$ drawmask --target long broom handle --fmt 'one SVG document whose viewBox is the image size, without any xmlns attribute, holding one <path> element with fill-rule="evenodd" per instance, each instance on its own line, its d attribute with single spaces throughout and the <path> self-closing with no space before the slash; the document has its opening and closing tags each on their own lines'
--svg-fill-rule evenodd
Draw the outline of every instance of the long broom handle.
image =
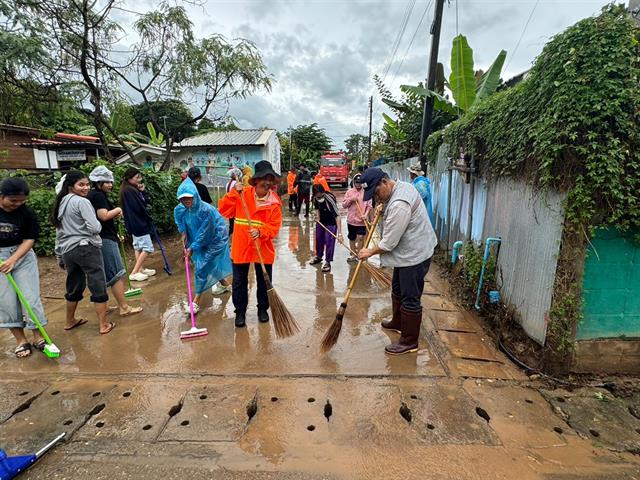
<svg viewBox="0 0 640 480">
<path fill-rule="evenodd" d="M 355 257 L 357 257 L 357 255 L 350 247 L 345 244 L 340 242 L 336 234 L 335 234 L 323 224 L 318 220 L 316 220 L 316 224 L 317 223 L 325 230 L 331 235 L 343 246 Z"/>
<path fill-rule="evenodd" d="M 267 280 L 267 291 L 272 287 L 270 278 L 265 266 L 259 245 L 257 239 L 252 237 L 259 259 L 262 269 L 265 280 Z M 253 227 L 251 220 L 249 211 L 244 196 L 244 187 L 243 190 L 239 192 L 243 209 L 249 225 L 249 228 L 252 229 Z"/>
<path fill-rule="evenodd" d="M 357 265 L 353 276 L 350 282 L 344 299 L 342 303 L 343 305 L 347 304 L 349 299 L 357 277 L 360 269 L 362 265 L 365 260 L 360 259 Z M 382 213 L 382 208 L 376 214 L 372 223 L 371 228 L 365 240 L 364 247 L 362 248 L 367 248 L 372 237 L 375 229 Z"/>
<path fill-rule="evenodd" d="M 371 228 L 360 206 L 358 199 L 356 199 L 355 202 L 360 215 L 362 219 L 366 229 L 368 233 Z"/>
<path fill-rule="evenodd" d="M 193 299 L 191 281 L 190 273 L 189 258 L 185 248 L 184 252 L 185 264 L 185 268 L 187 280 L 188 290 L 188 296 L 192 328 L 196 327 L 195 317 L 194 314 Z"/>
<path fill-rule="evenodd" d="M 18 286 L 10 273 L 6 273 L 7 278 L 10 283 L 15 291 L 18 297 L 27 310 L 30 316 L 45 340 L 49 345 L 54 344 L 50 338 L 47 333 L 42 326 L 40 322 Z M 4 261 L 0 259 L 0 265 L 4 264 Z"/>
</svg>

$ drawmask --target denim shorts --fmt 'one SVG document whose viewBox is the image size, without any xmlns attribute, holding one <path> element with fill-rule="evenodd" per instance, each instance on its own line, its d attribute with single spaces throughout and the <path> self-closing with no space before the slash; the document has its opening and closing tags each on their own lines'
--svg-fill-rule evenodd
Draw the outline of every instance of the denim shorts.
<svg viewBox="0 0 640 480">
<path fill-rule="evenodd" d="M 30 249 L 17 263 L 11 274 L 15 282 L 41 324 L 46 326 L 47 322 L 40 296 L 39 277 L 36 254 Z M 16 293 L 5 274 L 0 274 L 0 328 L 26 328 L 34 331 L 37 327 L 31 319 L 26 308 L 22 306 Z M 18 246 L 11 247 L 0 247 L 0 258 L 6 260 L 17 250 Z"/>
<path fill-rule="evenodd" d="M 102 253 L 104 265 L 106 282 L 106 287 L 111 287 L 121 279 L 126 273 L 120 253 L 118 243 L 110 239 L 102 238 Z"/>
<path fill-rule="evenodd" d="M 150 234 L 147 234 L 142 236 L 133 236 L 133 247 L 135 251 L 143 251 L 149 253 L 153 253 L 154 249 Z"/>
</svg>

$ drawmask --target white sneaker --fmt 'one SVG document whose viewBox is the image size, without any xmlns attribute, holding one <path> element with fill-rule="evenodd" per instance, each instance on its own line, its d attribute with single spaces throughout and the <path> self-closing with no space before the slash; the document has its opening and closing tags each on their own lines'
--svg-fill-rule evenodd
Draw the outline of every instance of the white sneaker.
<svg viewBox="0 0 640 480">
<path fill-rule="evenodd" d="M 216 283 L 212 288 L 211 291 L 213 295 L 220 295 L 231 291 L 231 285 L 224 286 L 220 283 Z"/>
<path fill-rule="evenodd" d="M 138 273 L 132 274 L 129 275 L 129 279 L 132 281 L 136 281 L 140 282 L 148 280 L 148 276 L 146 274 L 139 272 Z"/>
<path fill-rule="evenodd" d="M 147 276 L 152 276 L 156 275 L 156 270 L 152 269 L 147 269 L 145 268 L 140 272 Z"/>
<path fill-rule="evenodd" d="M 199 312 L 199 308 L 198 304 L 194 303 L 192 303 L 193 307 L 193 311 L 194 315 L 198 313 Z M 190 309 L 188 304 L 185 304 L 184 306 L 184 310 L 186 314 L 190 314 Z"/>
</svg>

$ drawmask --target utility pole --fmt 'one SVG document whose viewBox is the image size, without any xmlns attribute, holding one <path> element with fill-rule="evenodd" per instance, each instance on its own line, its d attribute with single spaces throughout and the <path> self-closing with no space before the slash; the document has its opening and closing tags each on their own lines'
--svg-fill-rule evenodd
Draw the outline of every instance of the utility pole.
<svg viewBox="0 0 640 480">
<path fill-rule="evenodd" d="M 371 162 L 371 154 L 372 132 L 372 107 L 373 97 L 371 96 L 369 100 L 369 127 L 368 144 L 367 163 L 366 161 L 367 166 L 370 166 Z"/>
<path fill-rule="evenodd" d="M 431 28 L 431 47 L 427 81 L 427 89 L 432 92 L 435 87 L 437 63 L 438 63 L 438 55 L 444 0 L 436 0 L 435 5 L 434 21 Z M 426 157 L 424 153 L 425 142 L 432 131 L 432 121 L 434 100 L 432 96 L 425 97 L 420 142 L 419 156 L 421 165 L 421 169 L 426 173 L 427 167 Z"/>
</svg>

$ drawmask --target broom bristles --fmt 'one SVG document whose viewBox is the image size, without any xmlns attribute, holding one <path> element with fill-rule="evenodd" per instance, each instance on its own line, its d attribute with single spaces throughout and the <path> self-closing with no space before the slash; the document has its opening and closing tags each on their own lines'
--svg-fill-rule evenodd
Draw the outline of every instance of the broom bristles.
<svg viewBox="0 0 640 480">
<path fill-rule="evenodd" d="M 332 349 L 336 344 L 340 334 L 342 326 L 342 316 L 338 314 L 325 334 L 322 340 L 321 345 L 321 352 L 325 353 Z"/>
<path fill-rule="evenodd" d="M 272 312 L 274 328 L 276 333 L 277 338 L 284 338 L 289 337 L 299 332 L 299 327 L 293 316 L 289 311 L 273 287 L 267 290 L 269 305 Z"/>
<path fill-rule="evenodd" d="M 378 285 L 379 287 L 383 288 L 387 288 L 391 287 L 392 283 L 392 279 L 383 271 L 367 262 L 363 262 L 363 266 Z"/>
</svg>

